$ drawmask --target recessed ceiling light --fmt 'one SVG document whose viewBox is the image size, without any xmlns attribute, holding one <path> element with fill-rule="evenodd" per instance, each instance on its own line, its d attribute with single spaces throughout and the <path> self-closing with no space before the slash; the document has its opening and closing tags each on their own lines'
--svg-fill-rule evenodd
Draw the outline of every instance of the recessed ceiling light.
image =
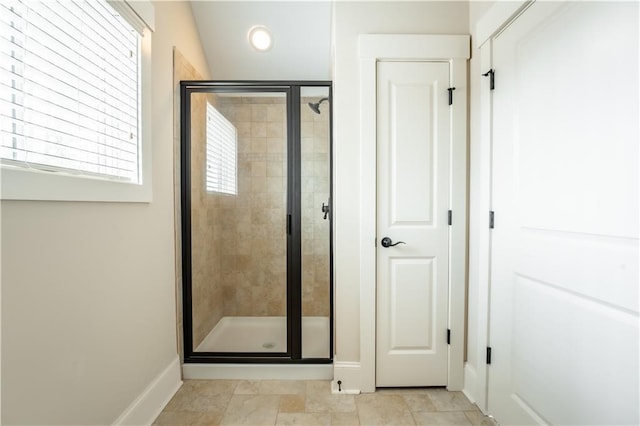
<svg viewBox="0 0 640 426">
<path fill-rule="evenodd" d="M 266 51 L 270 49 L 272 45 L 272 39 L 270 31 L 264 26 L 258 25 L 260 26 L 255 26 L 250 29 L 248 35 L 249 42 L 253 48 L 259 51 Z"/>
</svg>

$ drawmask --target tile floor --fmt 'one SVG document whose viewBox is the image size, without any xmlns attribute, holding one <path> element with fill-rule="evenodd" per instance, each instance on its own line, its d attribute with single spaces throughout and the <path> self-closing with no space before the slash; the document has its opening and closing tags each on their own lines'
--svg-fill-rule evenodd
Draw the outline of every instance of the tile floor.
<svg viewBox="0 0 640 426">
<path fill-rule="evenodd" d="M 461 392 L 449 392 L 441 388 L 399 389 L 382 389 L 373 394 L 349 395 L 331 395 L 330 381 L 236 380 L 185 380 L 183 385 L 155 421 L 153 425 L 399 425 L 469 425 L 496 426 L 495 422 L 481 413 Z"/>
</svg>

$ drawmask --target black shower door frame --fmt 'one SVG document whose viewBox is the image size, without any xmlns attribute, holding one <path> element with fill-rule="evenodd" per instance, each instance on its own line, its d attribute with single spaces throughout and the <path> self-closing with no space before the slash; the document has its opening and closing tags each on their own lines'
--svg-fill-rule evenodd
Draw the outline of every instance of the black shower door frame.
<svg viewBox="0 0 640 426">
<path fill-rule="evenodd" d="M 180 81 L 180 182 L 182 278 L 183 352 L 185 363 L 278 363 L 323 364 L 332 363 L 333 349 L 333 293 L 333 216 L 332 199 L 333 189 L 332 90 L 332 81 L 189 81 Z M 191 95 L 195 93 L 252 93 L 257 92 L 286 93 L 287 127 L 287 282 L 286 288 L 287 296 L 287 352 L 197 352 L 193 350 L 192 291 L 191 179 Z M 326 87 L 329 92 L 329 215 L 329 358 L 302 358 L 302 249 L 301 244 L 302 224 L 301 201 L 301 87 Z"/>
</svg>

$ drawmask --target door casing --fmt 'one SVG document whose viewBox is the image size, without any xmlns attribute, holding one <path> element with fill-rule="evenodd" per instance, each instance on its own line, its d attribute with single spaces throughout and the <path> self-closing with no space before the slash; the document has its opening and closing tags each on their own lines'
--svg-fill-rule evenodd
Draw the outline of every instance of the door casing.
<svg viewBox="0 0 640 426">
<path fill-rule="evenodd" d="M 464 381 L 463 375 L 465 331 L 464 317 L 467 268 L 466 259 L 467 214 L 467 62 L 470 52 L 470 39 L 468 35 L 390 35 L 371 34 L 359 36 L 360 61 L 361 109 L 360 122 L 361 194 L 359 202 L 361 212 L 376 212 L 376 186 L 369 183 L 376 182 L 376 87 L 377 83 L 376 70 L 378 60 L 419 61 L 446 61 L 450 62 L 451 82 L 455 89 L 452 108 L 451 173 L 451 208 L 453 218 L 450 237 L 449 294 L 449 328 L 451 332 L 448 368 L 448 390 L 462 390 Z M 359 392 L 374 392 L 376 388 L 375 378 L 376 360 L 376 219 L 375 215 L 362 215 L 360 232 L 360 335 Z M 341 376 L 335 373 L 336 380 Z"/>
</svg>

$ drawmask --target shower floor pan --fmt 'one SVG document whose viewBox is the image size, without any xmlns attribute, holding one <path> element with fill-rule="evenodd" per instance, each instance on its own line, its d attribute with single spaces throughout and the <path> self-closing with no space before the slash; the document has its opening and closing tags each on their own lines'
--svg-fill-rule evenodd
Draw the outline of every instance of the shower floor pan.
<svg viewBox="0 0 640 426">
<path fill-rule="evenodd" d="M 195 352 L 286 352 L 286 317 L 223 317 L 197 347 Z M 329 358 L 329 317 L 302 317 L 302 358 Z"/>
</svg>

